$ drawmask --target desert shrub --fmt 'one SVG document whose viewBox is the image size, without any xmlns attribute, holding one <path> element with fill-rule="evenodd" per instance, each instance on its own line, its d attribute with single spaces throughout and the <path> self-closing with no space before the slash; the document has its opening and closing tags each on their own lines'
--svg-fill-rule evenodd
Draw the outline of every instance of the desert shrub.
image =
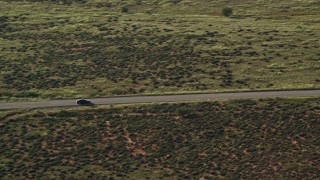
<svg viewBox="0 0 320 180">
<path fill-rule="evenodd" d="M 128 7 L 122 7 L 122 8 L 121 12 L 124 13 L 128 13 L 129 11 Z"/>
<path fill-rule="evenodd" d="M 222 12 L 224 16 L 228 17 L 232 15 L 233 13 L 233 9 L 229 7 L 224 7 L 226 8 L 223 8 Z"/>
<path fill-rule="evenodd" d="M 176 110 L 177 115 L 184 116 L 188 114 L 189 112 L 190 114 L 191 109 L 190 108 L 185 106 L 180 106 L 182 107 L 178 107 Z"/>
<path fill-rule="evenodd" d="M 9 17 L 7 16 L 0 16 L 0 23 L 3 23 L 8 21 L 9 19 Z"/>
<path fill-rule="evenodd" d="M 177 4 L 181 2 L 183 0 L 171 0 L 170 2 L 174 4 Z"/>
<path fill-rule="evenodd" d="M 13 96 L 13 93 L 11 92 L 0 92 L 0 97 L 5 96 L 9 97 Z"/>
<path fill-rule="evenodd" d="M 74 113 L 69 111 L 63 110 L 61 111 L 55 115 L 57 116 L 55 117 L 71 117 Z"/>
<path fill-rule="evenodd" d="M 16 97 L 31 97 L 36 98 L 34 97 L 39 97 L 39 94 L 37 92 L 23 91 L 20 93 L 16 94 Z"/>
</svg>

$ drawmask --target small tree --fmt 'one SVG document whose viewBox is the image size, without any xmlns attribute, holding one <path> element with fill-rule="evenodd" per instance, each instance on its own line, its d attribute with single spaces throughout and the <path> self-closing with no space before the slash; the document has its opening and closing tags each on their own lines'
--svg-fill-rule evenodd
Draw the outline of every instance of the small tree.
<svg viewBox="0 0 320 180">
<path fill-rule="evenodd" d="M 232 15 L 233 13 L 233 9 L 229 7 L 224 7 L 226 8 L 223 8 L 222 12 L 224 16 L 228 17 Z"/>
<path fill-rule="evenodd" d="M 128 7 L 122 7 L 122 13 L 128 13 L 129 10 Z"/>
</svg>

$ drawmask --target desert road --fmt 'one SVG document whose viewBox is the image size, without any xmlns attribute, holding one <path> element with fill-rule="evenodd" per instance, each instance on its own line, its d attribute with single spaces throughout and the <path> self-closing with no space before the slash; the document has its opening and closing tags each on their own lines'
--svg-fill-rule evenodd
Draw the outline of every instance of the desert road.
<svg viewBox="0 0 320 180">
<path fill-rule="evenodd" d="M 320 90 L 293 90 L 289 91 L 270 91 L 248 92 L 210 93 L 196 94 L 157 95 L 133 96 L 120 96 L 100 98 L 93 98 L 89 100 L 96 105 L 128 104 L 150 103 L 157 102 L 175 102 L 198 101 L 226 100 L 239 99 L 254 99 L 271 98 L 300 97 L 320 97 Z M 44 108 L 61 107 L 65 107 L 78 106 L 76 103 L 76 99 L 62 99 L 60 100 L 53 100 L 34 102 L 24 102 L 4 103 L 0 103 L 0 109 L 7 109 L 30 108 Z"/>
</svg>

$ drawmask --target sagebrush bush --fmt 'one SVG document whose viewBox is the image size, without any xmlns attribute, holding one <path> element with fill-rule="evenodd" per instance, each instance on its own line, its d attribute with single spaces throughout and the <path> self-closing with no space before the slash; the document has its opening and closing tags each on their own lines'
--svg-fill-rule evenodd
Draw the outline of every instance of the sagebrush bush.
<svg viewBox="0 0 320 180">
<path fill-rule="evenodd" d="M 232 15 L 233 13 L 233 9 L 229 7 L 224 7 L 226 8 L 223 8 L 222 12 L 224 16 L 228 17 Z"/>
<path fill-rule="evenodd" d="M 129 10 L 128 7 L 122 7 L 122 13 L 128 13 Z"/>
</svg>

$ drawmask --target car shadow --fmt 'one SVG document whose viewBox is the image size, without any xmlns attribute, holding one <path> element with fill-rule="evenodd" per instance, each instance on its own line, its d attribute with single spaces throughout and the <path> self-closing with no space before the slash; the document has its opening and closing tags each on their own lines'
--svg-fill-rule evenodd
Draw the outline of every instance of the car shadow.
<svg viewBox="0 0 320 180">
<path fill-rule="evenodd" d="M 86 106 L 91 107 L 95 107 L 97 106 L 93 103 L 89 103 L 91 104 L 77 104 L 80 106 Z"/>
</svg>

